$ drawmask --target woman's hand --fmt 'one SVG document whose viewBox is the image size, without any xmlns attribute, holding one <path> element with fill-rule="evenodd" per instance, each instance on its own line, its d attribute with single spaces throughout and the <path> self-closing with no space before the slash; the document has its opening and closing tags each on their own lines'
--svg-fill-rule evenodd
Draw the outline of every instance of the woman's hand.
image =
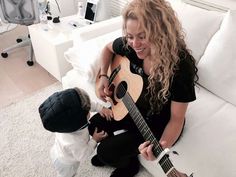
<svg viewBox="0 0 236 177">
<path fill-rule="evenodd" d="M 138 148 L 140 153 L 145 159 L 149 161 L 153 161 L 157 159 L 156 158 L 153 153 L 152 148 L 153 150 L 153 144 L 150 144 L 150 141 L 147 141 L 143 143 L 138 147 L 140 148 Z M 166 141 L 161 141 L 159 142 L 163 149 L 167 148 L 166 147 L 166 143 L 167 145 Z"/>
<path fill-rule="evenodd" d="M 153 153 L 152 148 L 153 148 L 153 144 L 150 144 L 150 141 L 147 141 L 143 143 L 138 147 L 140 148 L 138 148 L 141 155 L 147 160 L 152 161 L 156 160 L 156 158 Z M 172 173 L 170 173 L 166 176 L 171 177 L 187 177 L 187 175 L 176 170 Z M 167 142 L 165 141 L 161 141 L 159 142 L 163 149 L 165 149 Z"/>
<path fill-rule="evenodd" d="M 107 77 L 103 76 L 102 75 L 99 79 L 98 90 L 98 97 L 105 102 L 107 102 L 107 97 L 111 96 L 112 93 L 110 92 L 108 86 L 109 88 L 109 81 Z"/>
<path fill-rule="evenodd" d="M 152 151 L 153 145 L 154 144 L 150 144 L 150 141 L 147 141 L 143 143 L 138 147 L 140 148 L 138 148 L 141 155 L 147 160 L 152 161 L 156 159 L 156 158 L 153 153 Z"/>
</svg>

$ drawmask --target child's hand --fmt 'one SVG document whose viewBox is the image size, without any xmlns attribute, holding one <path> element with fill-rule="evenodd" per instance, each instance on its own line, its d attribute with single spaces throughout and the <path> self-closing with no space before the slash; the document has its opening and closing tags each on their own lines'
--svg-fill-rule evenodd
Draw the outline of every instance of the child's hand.
<svg viewBox="0 0 236 177">
<path fill-rule="evenodd" d="M 93 137 L 93 139 L 97 142 L 99 142 L 108 136 L 108 134 L 104 131 L 98 132 L 98 131 L 97 127 L 96 127 L 92 137 Z"/>
<path fill-rule="evenodd" d="M 101 111 L 98 113 L 103 117 L 104 117 L 109 121 L 113 118 L 113 114 L 112 110 L 107 108 L 103 107 Z"/>
</svg>

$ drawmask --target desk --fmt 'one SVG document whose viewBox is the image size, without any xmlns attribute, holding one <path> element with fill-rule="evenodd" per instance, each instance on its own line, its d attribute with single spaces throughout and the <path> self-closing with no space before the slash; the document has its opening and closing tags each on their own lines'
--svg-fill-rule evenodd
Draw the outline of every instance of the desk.
<svg viewBox="0 0 236 177">
<path fill-rule="evenodd" d="M 82 21 L 75 15 L 61 18 L 61 22 L 56 24 L 52 23 L 51 21 L 46 24 L 41 23 L 32 25 L 28 27 L 33 47 L 36 61 L 58 80 L 61 81 L 61 78 L 73 67 L 64 59 L 64 52 L 71 47 L 73 43 L 71 38 L 71 34 L 72 30 L 78 28 L 72 25 L 72 23 L 87 25 Z"/>
</svg>

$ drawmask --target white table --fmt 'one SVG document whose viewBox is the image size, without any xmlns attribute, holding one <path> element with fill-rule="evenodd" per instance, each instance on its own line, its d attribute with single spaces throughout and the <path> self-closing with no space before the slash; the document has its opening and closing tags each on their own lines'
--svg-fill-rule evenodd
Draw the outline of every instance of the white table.
<svg viewBox="0 0 236 177">
<path fill-rule="evenodd" d="M 36 61 L 58 80 L 61 81 L 61 78 L 73 67 L 64 59 L 64 52 L 69 49 L 72 45 L 71 32 L 78 27 L 73 26 L 73 24 L 82 24 L 86 25 L 86 23 L 82 21 L 75 15 L 61 18 L 61 22 L 56 24 L 51 22 L 51 21 L 46 24 L 41 23 L 32 25 L 28 27 L 35 55 Z"/>
</svg>

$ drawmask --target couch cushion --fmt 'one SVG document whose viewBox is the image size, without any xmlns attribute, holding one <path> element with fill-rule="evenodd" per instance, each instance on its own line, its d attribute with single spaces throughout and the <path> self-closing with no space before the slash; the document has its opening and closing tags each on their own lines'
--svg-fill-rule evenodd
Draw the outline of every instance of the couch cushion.
<svg viewBox="0 0 236 177">
<path fill-rule="evenodd" d="M 236 135 L 236 120 L 234 115 L 236 114 L 236 107 L 233 105 L 225 101 L 208 91 L 200 87 L 200 91 L 197 87 L 197 100 L 189 105 L 189 108 L 186 115 L 186 129 L 184 130 L 182 139 L 176 145 L 173 149 L 180 153 L 179 157 L 175 156 L 173 158 L 174 162 L 179 169 L 183 169 L 187 166 L 189 171 L 191 169 L 193 173 L 197 176 L 217 177 L 226 176 L 231 177 L 236 176 L 235 163 L 236 165 L 236 153 L 232 153 L 236 150 L 236 143 L 235 139 Z"/>
<path fill-rule="evenodd" d="M 206 10 L 193 6 L 187 4 L 182 2 L 179 2 L 175 0 L 169 0 L 179 19 L 186 34 L 186 41 L 188 48 L 192 50 L 192 54 L 197 62 L 199 61 L 205 50 L 211 38 L 219 28 L 221 24 L 224 14 L 220 12 Z"/>
<path fill-rule="evenodd" d="M 181 138 L 171 150 L 177 151 L 179 155 L 170 154 L 170 158 L 177 170 L 189 174 L 193 173 L 193 176 L 206 177 L 221 177 L 225 176 L 232 177 L 236 176 L 235 163 L 236 165 L 236 153 L 232 153 L 236 150 L 236 143 L 235 139 L 236 135 L 236 120 L 234 115 L 236 114 L 236 108 L 234 105 L 230 104 L 200 86 L 196 90 L 196 94 L 197 98 L 196 101 L 190 103 L 186 116 L 186 124 Z M 156 162 L 148 162 L 141 158 L 141 163 L 156 177 L 165 177 L 159 166 L 157 168 Z"/>
<path fill-rule="evenodd" d="M 224 19 L 220 29 L 214 36 L 210 42 L 203 56 L 198 65 L 199 73 L 199 83 L 206 88 L 220 97 L 233 104 L 236 105 L 236 70 L 235 72 L 236 64 L 236 11 L 229 11 Z"/>
</svg>

